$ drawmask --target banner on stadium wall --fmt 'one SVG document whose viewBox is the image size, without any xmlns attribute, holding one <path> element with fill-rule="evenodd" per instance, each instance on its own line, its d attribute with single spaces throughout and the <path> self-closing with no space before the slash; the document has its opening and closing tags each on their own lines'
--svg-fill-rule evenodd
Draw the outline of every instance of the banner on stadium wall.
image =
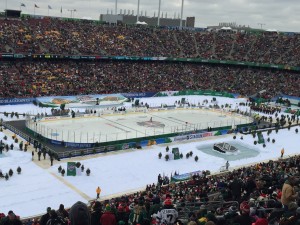
<svg viewBox="0 0 300 225">
<path fill-rule="evenodd" d="M 171 182 L 176 182 L 189 180 L 193 175 L 197 175 L 201 176 L 203 172 L 201 171 L 194 171 L 196 172 L 187 173 L 179 175 L 172 176 L 171 178 Z"/>
<path fill-rule="evenodd" d="M 181 135 L 169 138 L 174 142 L 181 141 L 191 140 L 194 139 L 198 139 L 207 137 L 214 136 L 214 133 L 212 132 L 205 132 L 203 133 L 197 133 L 193 134 Z"/>
<path fill-rule="evenodd" d="M 21 104 L 32 103 L 34 99 L 35 98 L 0 98 L 0 105 L 11 105 L 9 104 L 14 105 Z"/>
<path fill-rule="evenodd" d="M 193 95 L 197 95 L 214 96 L 224 97 L 233 98 L 237 98 L 241 96 L 239 94 L 235 94 L 224 92 L 219 92 L 207 90 L 184 90 L 182 91 L 166 91 L 160 92 L 155 95 L 155 97 L 159 97 L 174 96 L 178 96 Z"/>
<path fill-rule="evenodd" d="M 300 101 L 300 97 L 285 95 L 281 95 L 277 97 L 277 99 L 281 97 L 281 98 L 286 99 L 288 99 L 292 105 L 298 105 L 298 104 Z"/>
<path fill-rule="evenodd" d="M 244 62 L 229 60 L 218 60 L 198 58 L 181 58 L 159 57 L 148 57 L 126 56 L 111 56 L 89 55 L 69 55 L 47 54 L 0 54 L 0 59 L 3 58 L 7 59 L 10 58 L 19 58 L 42 59 L 62 59 L 83 60 L 81 59 L 88 60 L 99 60 L 104 59 L 117 60 L 140 61 L 158 61 L 179 62 L 183 62 L 204 63 L 217 64 L 234 65 L 252 67 L 269 68 L 273 68 L 277 69 L 286 70 L 300 71 L 300 67 L 284 65 L 269 64 L 250 62 Z"/>
<path fill-rule="evenodd" d="M 145 92 L 143 93 L 120 93 L 121 95 L 127 98 L 138 98 L 147 97 L 151 97 L 155 96 L 157 92 Z"/>
<path fill-rule="evenodd" d="M 67 165 L 67 176 L 76 176 L 76 163 L 74 162 L 68 162 Z"/>
<path fill-rule="evenodd" d="M 50 107 L 58 107 L 62 104 L 66 104 L 66 107 L 90 107 L 98 105 L 100 106 L 104 106 L 117 105 L 121 104 L 127 100 L 127 98 L 120 94 L 108 94 L 106 95 L 91 95 L 69 96 L 60 96 L 42 97 L 36 98 L 37 102 Z"/>
</svg>

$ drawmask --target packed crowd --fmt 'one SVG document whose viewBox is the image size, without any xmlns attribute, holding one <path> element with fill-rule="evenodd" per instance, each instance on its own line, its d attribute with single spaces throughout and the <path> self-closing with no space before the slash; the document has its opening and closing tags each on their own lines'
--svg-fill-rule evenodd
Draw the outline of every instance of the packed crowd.
<svg viewBox="0 0 300 225">
<path fill-rule="evenodd" d="M 194 225 L 279 225 L 300 225 L 299 185 L 300 157 L 296 156 L 286 160 L 272 161 L 261 163 L 222 174 L 210 175 L 207 171 L 193 176 L 190 180 L 178 183 L 172 183 L 160 186 L 160 182 L 150 185 L 143 191 L 103 201 L 97 199 L 88 206 L 80 202 L 75 203 L 68 211 L 62 203 L 56 211 L 48 207 L 44 215 L 33 220 L 23 221 L 23 225 L 54 225 L 58 224 L 85 225 L 148 225 L 152 224 L 163 225 L 183 224 Z M 1 213 L 0 225 L 15 224 L 22 224 L 14 212 L 10 210 L 7 215 Z"/>
<path fill-rule="evenodd" d="M 300 92 L 299 88 L 300 78 L 299 74 L 280 70 L 273 71 L 241 67 L 234 67 L 218 65 L 183 63 L 151 62 L 115 61 L 97 61 L 87 62 L 65 61 L 19 61 L 17 62 L 0 62 L 0 97 L 4 98 L 15 97 L 63 96 L 68 95 L 93 94 L 121 93 L 140 92 L 155 92 L 169 90 L 184 90 L 188 89 L 197 90 L 206 90 L 225 91 L 231 93 L 237 93 L 248 96 L 262 92 L 261 97 L 270 98 L 281 93 L 294 96 L 300 96 Z"/>
<path fill-rule="evenodd" d="M 21 20 L 0 20 L 0 52 L 7 53 L 65 54 L 122 56 L 183 57 L 199 57 L 203 58 L 224 60 L 229 59 L 241 61 L 280 64 L 295 66 L 299 66 L 300 36 L 296 34 L 263 33 L 255 34 L 247 33 L 217 32 L 213 33 L 208 31 L 202 32 L 187 30 L 183 30 L 147 27 L 101 25 L 90 21 L 66 21 L 58 19 L 49 18 L 37 19 L 30 18 Z"/>
</svg>

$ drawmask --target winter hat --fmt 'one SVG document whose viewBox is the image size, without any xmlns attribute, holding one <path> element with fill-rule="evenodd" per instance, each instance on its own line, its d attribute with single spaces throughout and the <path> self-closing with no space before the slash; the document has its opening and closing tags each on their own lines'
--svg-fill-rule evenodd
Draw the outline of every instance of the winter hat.
<svg viewBox="0 0 300 225">
<path fill-rule="evenodd" d="M 216 224 L 212 221 L 209 221 L 204 224 L 206 225 L 214 225 Z"/>
<path fill-rule="evenodd" d="M 256 207 L 250 207 L 250 216 L 254 216 L 256 213 Z"/>
<path fill-rule="evenodd" d="M 60 203 L 59 210 L 64 210 L 64 206 L 65 205 L 61 204 Z"/>
<path fill-rule="evenodd" d="M 229 209 L 229 213 L 233 213 L 237 212 L 237 208 L 234 206 L 230 206 Z"/>
<path fill-rule="evenodd" d="M 93 206 L 94 210 L 96 208 L 101 208 L 101 202 L 97 201 L 95 201 Z"/>
<path fill-rule="evenodd" d="M 153 204 L 160 204 L 160 198 L 159 197 L 155 197 L 153 200 Z"/>
<path fill-rule="evenodd" d="M 255 225 L 268 225 L 268 220 L 264 218 L 259 218 L 255 223 Z"/>
<path fill-rule="evenodd" d="M 247 202 L 245 201 L 240 204 L 240 210 L 243 212 L 241 213 L 249 214 L 250 212 L 250 208 Z"/>
<path fill-rule="evenodd" d="M 293 202 L 291 202 L 290 204 L 289 202 L 288 209 L 289 211 L 293 211 L 297 210 L 298 206 L 297 203 Z"/>
<path fill-rule="evenodd" d="M 172 200 L 169 198 L 168 198 L 164 201 L 164 205 L 172 205 Z"/>
<path fill-rule="evenodd" d="M 105 208 L 105 211 L 111 211 L 111 207 L 108 203 Z"/>
<path fill-rule="evenodd" d="M 13 217 L 15 217 L 15 215 L 13 211 L 11 209 L 8 213 L 8 216 Z"/>
<path fill-rule="evenodd" d="M 129 209 L 132 210 L 133 210 L 135 205 L 136 204 L 132 203 L 129 205 Z"/>
<path fill-rule="evenodd" d="M 51 207 L 47 207 L 46 211 L 47 209 L 47 213 L 50 213 L 51 209 Z"/>
<path fill-rule="evenodd" d="M 69 212 L 70 225 L 90 225 L 91 223 L 90 213 L 86 205 L 82 202 L 78 201 L 72 206 Z"/>
<path fill-rule="evenodd" d="M 206 209 L 206 205 L 202 204 L 200 207 L 200 210 L 202 210 Z"/>
<path fill-rule="evenodd" d="M 144 202 L 141 198 L 138 203 L 139 206 L 143 206 L 144 204 Z"/>
<path fill-rule="evenodd" d="M 50 210 L 50 215 L 52 218 L 56 218 L 58 216 L 55 210 L 53 209 Z"/>
</svg>

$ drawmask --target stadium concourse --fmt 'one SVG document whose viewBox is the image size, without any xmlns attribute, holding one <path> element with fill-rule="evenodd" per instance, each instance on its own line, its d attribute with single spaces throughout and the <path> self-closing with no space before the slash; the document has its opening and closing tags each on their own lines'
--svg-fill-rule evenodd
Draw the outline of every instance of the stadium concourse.
<svg viewBox="0 0 300 225">
<path fill-rule="evenodd" d="M 215 172 L 229 160 L 223 156 L 210 156 L 203 149 L 204 142 L 174 143 L 169 147 L 178 147 L 184 156 L 192 151 L 193 157 L 181 159 L 189 163 L 183 163 L 179 160 L 166 161 L 158 158 L 158 152 L 165 152 L 166 146 L 154 146 L 139 150 L 132 150 L 90 159 L 70 159 L 82 162 L 86 169 L 91 168 L 91 176 L 62 176 L 57 172 L 60 164 L 65 169 L 67 161 L 57 162 L 51 168 L 48 154 L 42 164 L 38 161 L 36 152 L 29 146 L 29 152 L 20 151 L 20 146 L 12 145 L 16 137 L 6 130 L 0 133 L 1 140 L 4 144 L 0 160 L 1 177 L 0 206 L 1 216 L 0 225 L 19 224 L 16 214 L 23 218 L 45 213 L 43 217 L 37 216 L 37 222 L 23 221 L 26 225 L 39 223 L 45 225 L 48 219 L 56 220 L 57 215 L 73 225 L 79 221 L 74 220 L 74 209 L 81 208 L 85 218 L 91 217 L 92 222 L 81 221 L 84 225 L 95 224 L 107 225 L 104 221 L 110 214 L 111 224 L 134 224 L 149 225 L 156 214 L 155 223 L 161 225 L 169 221 L 161 221 L 163 210 L 173 208 L 174 215 L 178 220 L 172 223 L 195 225 L 230 224 L 250 225 L 253 221 L 256 225 L 269 224 L 286 224 L 299 225 L 300 212 L 299 203 L 299 169 L 300 161 L 298 139 L 299 119 L 292 115 L 272 113 L 273 121 L 277 121 L 277 127 L 269 131 L 261 131 L 268 141 L 263 145 L 254 145 L 258 135 L 246 135 L 237 133 L 234 140 L 257 154 L 250 157 L 230 161 L 230 168 L 237 168 L 224 174 L 209 176 L 207 170 Z M 116 26 L 103 25 L 89 21 L 69 21 L 44 17 L 15 20 L 0 20 L 0 101 L 15 98 L 32 98 L 42 96 L 53 96 L 112 93 L 147 92 L 156 92 L 168 90 L 206 90 L 223 91 L 270 100 L 279 95 L 300 96 L 299 83 L 300 36 L 295 33 L 269 33 L 248 31 L 244 33 L 216 32 L 154 27 Z M 168 184 L 167 176 L 176 171 L 181 174 L 201 170 L 188 180 L 178 183 Z M 89 209 L 79 203 L 72 206 L 76 201 L 86 202 L 96 197 L 96 189 L 99 185 L 102 190 L 100 197 Z M 29 109 L 30 105 L 22 105 L 20 110 L 10 106 L 1 106 L 1 111 L 13 111 L 21 113 Z M 233 135 L 227 135 L 218 140 L 224 142 L 233 141 Z M 137 214 L 144 215 L 139 221 L 135 220 Z M 213 144 L 216 140 L 206 140 L 206 144 Z M 22 169 L 21 175 L 16 172 L 18 166 Z M 11 168 L 14 176 L 6 175 Z M 68 212 L 64 210 L 64 206 L 72 209 Z M 198 162 L 193 159 L 195 155 L 199 156 Z M 267 120 L 271 114 L 263 114 Z M 120 193 L 119 198 L 110 195 Z M 135 189 L 135 194 L 128 193 Z"/>
</svg>

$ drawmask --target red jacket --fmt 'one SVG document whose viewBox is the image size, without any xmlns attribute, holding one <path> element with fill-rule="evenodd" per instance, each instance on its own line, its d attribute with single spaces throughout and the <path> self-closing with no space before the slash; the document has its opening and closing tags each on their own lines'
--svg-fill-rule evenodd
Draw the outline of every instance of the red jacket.
<svg viewBox="0 0 300 225">
<path fill-rule="evenodd" d="M 101 225 L 116 225 L 117 221 L 116 222 L 116 217 L 114 213 L 109 211 L 107 211 L 103 213 L 100 219 L 100 221 Z"/>
</svg>

